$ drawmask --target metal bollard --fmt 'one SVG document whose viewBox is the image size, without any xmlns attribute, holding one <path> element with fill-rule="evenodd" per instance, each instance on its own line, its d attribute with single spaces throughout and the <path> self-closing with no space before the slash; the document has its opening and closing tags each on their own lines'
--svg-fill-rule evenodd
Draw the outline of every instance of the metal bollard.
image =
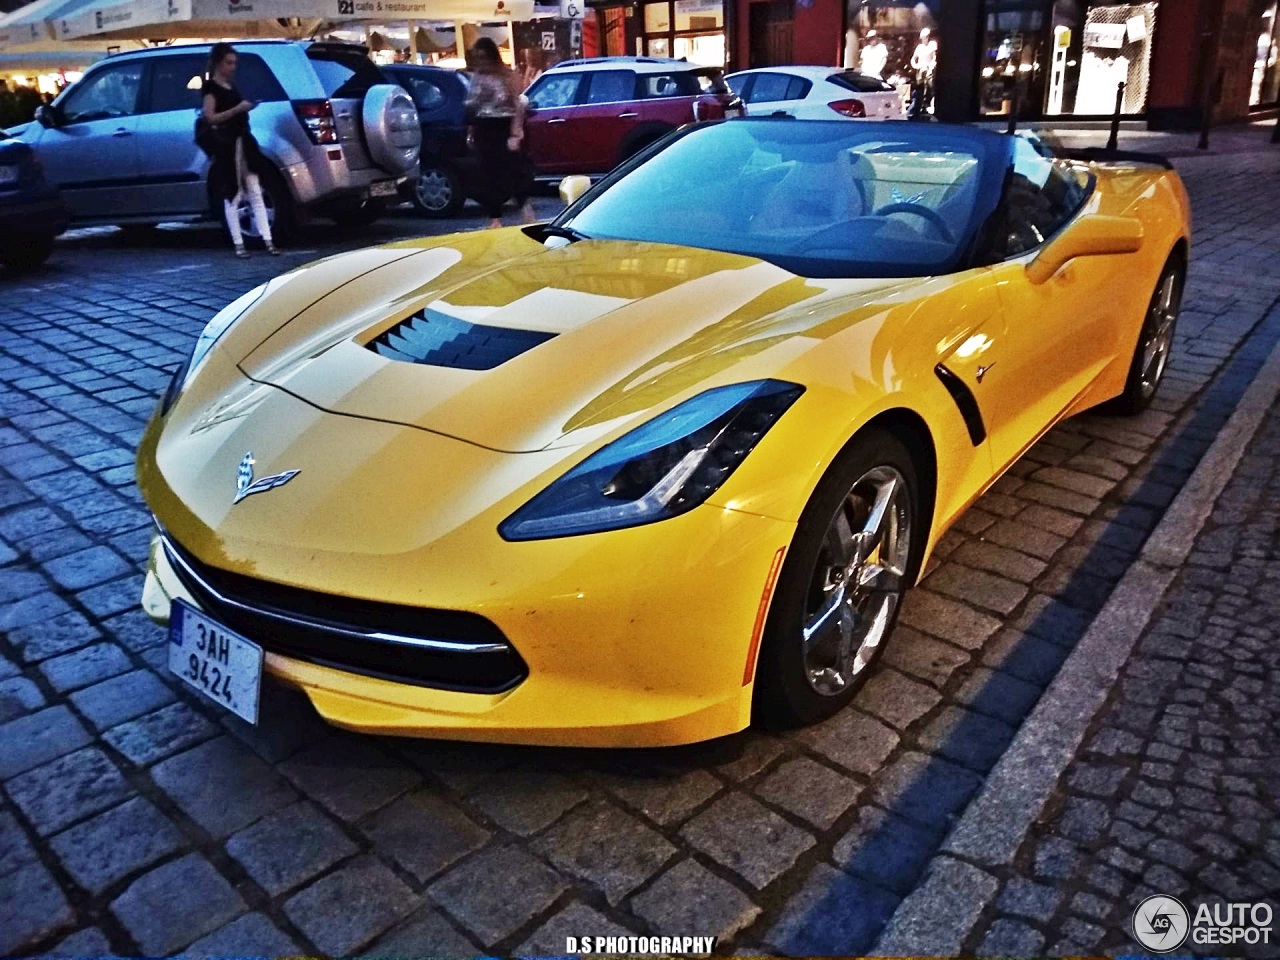
<svg viewBox="0 0 1280 960">
<path fill-rule="evenodd" d="M 1112 152 L 1118 148 L 1118 138 L 1123 106 L 1123 101 L 1126 84 L 1122 81 L 1117 84 L 1115 107 L 1111 122 L 1109 137 L 1107 142 L 1106 149 Z"/>
<path fill-rule="evenodd" d="M 1214 107 L 1219 101 L 1224 80 L 1224 70 L 1220 68 L 1212 82 L 1207 89 L 1202 114 L 1202 120 L 1199 140 L 1196 149 L 1205 150 L 1209 148 L 1210 127 L 1212 123 Z"/>
</svg>

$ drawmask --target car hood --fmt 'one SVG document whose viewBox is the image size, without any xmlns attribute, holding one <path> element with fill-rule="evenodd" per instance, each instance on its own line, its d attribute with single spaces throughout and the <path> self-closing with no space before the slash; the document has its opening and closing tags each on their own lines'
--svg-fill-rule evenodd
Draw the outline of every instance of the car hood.
<svg viewBox="0 0 1280 960">
<path fill-rule="evenodd" d="M 721 383 L 778 375 L 790 360 L 831 333 L 830 321 L 855 322 L 892 287 L 918 282 L 898 280 L 808 280 L 753 257 L 654 243 L 594 239 L 552 249 L 513 229 L 391 245 L 339 258 L 300 274 L 326 280 L 326 293 L 298 281 L 262 298 L 236 327 L 237 363 L 250 379 L 274 385 L 325 411 L 428 430 L 499 451 L 525 452 L 584 443 L 639 413 Z"/>
</svg>

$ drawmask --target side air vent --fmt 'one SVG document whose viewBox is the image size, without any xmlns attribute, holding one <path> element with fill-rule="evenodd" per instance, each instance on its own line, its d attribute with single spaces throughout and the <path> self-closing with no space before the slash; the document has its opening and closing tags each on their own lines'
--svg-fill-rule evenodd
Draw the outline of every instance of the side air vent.
<svg viewBox="0 0 1280 960">
<path fill-rule="evenodd" d="M 554 333 L 514 329 L 470 323 L 428 308 L 399 323 L 369 343 L 368 348 L 387 359 L 466 370 L 487 370 L 492 369 L 554 337 Z"/>
</svg>

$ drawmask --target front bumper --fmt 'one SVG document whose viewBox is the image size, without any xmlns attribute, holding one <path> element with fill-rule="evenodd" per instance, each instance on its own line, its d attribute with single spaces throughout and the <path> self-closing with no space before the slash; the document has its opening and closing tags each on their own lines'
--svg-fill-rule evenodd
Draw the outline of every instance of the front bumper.
<svg viewBox="0 0 1280 960">
<path fill-rule="evenodd" d="M 370 733 L 516 743 L 579 746 L 662 746 L 694 742 L 737 732 L 749 725 L 753 676 L 749 666 L 763 620 L 765 585 L 779 549 L 789 543 L 794 525 L 706 505 L 676 520 L 604 536 L 629 540 L 640 552 L 623 549 L 628 562 L 620 569 L 600 555 L 598 563 L 566 566 L 556 540 L 520 545 L 523 554 L 542 549 L 545 563 L 528 563 L 524 599 L 507 597 L 476 605 L 529 667 L 508 689 L 476 693 L 342 669 L 322 656 L 287 654 L 270 630 L 245 633 L 266 647 L 266 671 L 304 691 L 322 717 L 335 725 Z M 153 541 L 142 602 L 148 616 L 167 624 L 172 600 L 177 597 L 219 618 L 220 610 L 176 568 L 186 551 L 169 552 L 159 535 Z M 660 527 L 685 521 L 678 537 Z M 259 581 L 265 597 L 273 585 Z"/>
</svg>

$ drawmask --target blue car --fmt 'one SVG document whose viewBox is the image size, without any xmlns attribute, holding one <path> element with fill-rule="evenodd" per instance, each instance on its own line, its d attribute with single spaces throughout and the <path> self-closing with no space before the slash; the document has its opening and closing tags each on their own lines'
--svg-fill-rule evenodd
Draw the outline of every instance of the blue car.
<svg viewBox="0 0 1280 960">
<path fill-rule="evenodd" d="M 427 65 L 391 64 L 379 68 L 388 80 L 399 85 L 409 93 L 418 109 L 422 133 L 418 180 L 406 185 L 405 193 L 420 213 L 430 217 L 449 217 L 460 212 L 468 195 L 473 193 L 475 170 L 474 158 L 467 146 L 467 120 L 465 104 L 469 79 L 465 73 Z"/>
<path fill-rule="evenodd" d="M 30 269 L 44 262 L 52 252 L 55 237 L 66 230 L 69 220 L 69 212 L 57 189 L 46 180 L 42 165 L 31 146 L 0 131 L 0 261 L 11 269 Z"/>
</svg>

